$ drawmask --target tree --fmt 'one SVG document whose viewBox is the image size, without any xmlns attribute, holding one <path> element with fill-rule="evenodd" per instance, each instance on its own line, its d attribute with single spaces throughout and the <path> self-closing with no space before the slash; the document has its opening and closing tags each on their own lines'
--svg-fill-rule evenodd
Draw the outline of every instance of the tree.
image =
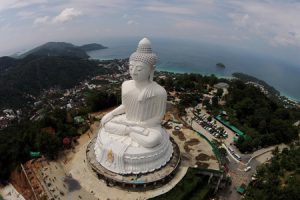
<svg viewBox="0 0 300 200">
<path fill-rule="evenodd" d="M 212 121 L 212 117 L 210 116 L 209 115 L 207 119 L 210 123 Z"/>
<path fill-rule="evenodd" d="M 219 88 L 217 90 L 216 97 L 217 95 L 220 99 L 222 97 L 223 93 L 223 89 Z"/>
<path fill-rule="evenodd" d="M 208 98 L 204 98 L 202 103 L 204 107 L 205 106 L 207 107 L 210 106 L 210 100 Z"/>
<path fill-rule="evenodd" d="M 108 93 L 104 91 L 92 91 L 87 97 L 87 103 L 91 110 L 92 111 L 98 111 L 102 109 L 108 108 L 117 105 L 119 97 L 113 93 Z"/>
<path fill-rule="evenodd" d="M 40 144 L 41 149 L 40 149 L 43 154 L 47 156 L 47 157 L 51 159 L 55 159 L 57 157 L 58 153 L 62 147 L 62 143 L 59 139 L 59 138 L 53 135 L 49 134 L 40 134 L 42 135 L 41 142 L 41 146 Z"/>
<path fill-rule="evenodd" d="M 220 106 L 218 104 L 219 98 L 217 96 L 213 96 L 212 99 L 212 106 L 216 108 L 216 107 Z"/>
<path fill-rule="evenodd" d="M 251 182 L 250 183 L 247 188 L 247 191 L 244 199 L 250 200 L 261 199 L 274 199 L 283 200 L 298 199 L 300 194 L 299 190 L 300 184 L 300 178 L 299 180 L 300 171 L 296 169 L 298 169 L 300 165 L 299 163 L 300 155 L 300 148 L 298 147 L 295 149 L 290 148 L 283 151 L 285 152 L 279 153 L 278 149 L 275 150 L 274 155 L 270 163 L 264 164 L 257 168 L 256 180 Z"/>
<path fill-rule="evenodd" d="M 168 91 L 171 91 L 174 86 L 173 80 L 171 76 L 168 76 L 165 80 L 165 86 Z"/>
<path fill-rule="evenodd" d="M 226 149 L 222 147 L 219 147 L 218 149 L 220 153 L 221 160 L 222 164 L 225 164 L 226 163 L 226 159 L 227 153 Z"/>
<path fill-rule="evenodd" d="M 185 107 L 183 105 L 179 104 L 178 103 L 177 107 L 179 114 L 179 116 L 184 116 L 186 114 Z"/>
</svg>

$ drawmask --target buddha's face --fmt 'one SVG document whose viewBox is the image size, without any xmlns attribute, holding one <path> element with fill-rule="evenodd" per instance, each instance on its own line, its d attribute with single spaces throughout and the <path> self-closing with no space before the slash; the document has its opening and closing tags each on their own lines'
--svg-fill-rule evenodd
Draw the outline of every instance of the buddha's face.
<svg viewBox="0 0 300 200">
<path fill-rule="evenodd" d="M 129 71 L 131 76 L 133 80 L 138 81 L 144 81 L 149 80 L 149 78 L 152 68 L 151 66 L 142 62 L 138 61 L 130 61 L 129 64 Z"/>
</svg>

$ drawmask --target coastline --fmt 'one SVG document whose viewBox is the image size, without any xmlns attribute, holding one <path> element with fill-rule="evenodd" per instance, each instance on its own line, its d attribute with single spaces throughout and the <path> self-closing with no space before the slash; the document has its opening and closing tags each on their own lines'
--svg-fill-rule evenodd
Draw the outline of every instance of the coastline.
<svg viewBox="0 0 300 200">
<path fill-rule="evenodd" d="M 231 76 L 226 76 L 212 73 L 208 73 L 200 71 L 197 72 L 189 70 L 181 70 L 175 69 L 171 67 L 159 65 L 158 64 L 156 70 L 159 71 L 164 72 L 179 73 L 179 74 L 190 73 L 199 74 L 207 76 L 213 75 L 217 77 L 218 78 L 222 78 L 232 80 L 230 79 L 235 79 L 235 77 Z M 184 67 L 181 68 L 184 69 Z"/>
<path fill-rule="evenodd" d="M 293 101 L 299 104 L 300 104 L 300 99 L 298 99 L 294 97 L 288 95 L 283 92 L 280 91 L 281 96 L 283 96 L 287 98 L 288 100 Z"/>
<path fill-rule="evenodd" d="M 167 72 L 183 74 L 186 73 L 191 73 L 205 75 L 214 75 L 218 78 L 222 78 L 230 80 L 236 79 L 236 77 L 230 76 L 224 76 L 216 74 L 206 73 L 197 72 L 193 72 L 181 70 L 175 70 L 171 67 L 164 66 L 163 69 L 160 69 L 160 67 L 158 64 L 157 69 L 158 71 L 165 72 L 163 71 Z M 278 90 L 280 92 L 280 96 L 284 96 L 285 97 L 289 100 L 299 104 L 300 103 L 300 99 L 298 99 L 289 95 L 287 95 L 287 94 L 283 92 Z"/>
<path fill-rule="evenodd" d="M 214 75 L 218 78 L 222 78 L 230 80 L 234 79 L 236 77 L 230 76 L 226 76 L 218 74 L 213 73 L 209 73 L 202 71 L 197 71 L 197 72 L 190 70 L 183 70 L 188 68 L 186 67 L 174 67 L 163 65 L 159 65 L 159 63 L 156 67 L 156 70 L 159 71 L 163 72 L 163 71 L 167 72 L 183 74 L 186 73 L 191 73 L 205 75 L 207 76 Z M 300 104 L 300 99 L 297 99 L 297 98 L 285 93 L 284 91 L 281 91 L 276 88 L 274 88 L 280 92 L 280 96 L 284 96 L 285 97 L 289 100 L 297 103 Z M 94 57 L 90 57 L 90 59 L 102 60 L 106 60 L 123 59 L 128 59 L 126 58 L 119 58 L 103 57 L 99 58 L 101 57 L 96 58 Z M 189 67 L 188 69 L 190 69 Z"/>
</svg>

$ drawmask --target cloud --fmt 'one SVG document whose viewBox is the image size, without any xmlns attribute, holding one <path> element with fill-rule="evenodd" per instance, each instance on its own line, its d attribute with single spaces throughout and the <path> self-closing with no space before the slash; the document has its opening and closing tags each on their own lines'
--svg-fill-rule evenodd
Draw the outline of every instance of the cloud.
<svg viewBox="0 0 300 200">
<path fill-rule="evenodd" d="M 55 23 L 64 23 L 68 21 L 70 21 L 77 17 L 82 15 L 82 12 L 79 10 L 74 9 L 76 8 L 65 8 L 59 15 L 53 18 L 52 22 Z"/>
<path fill-rule="evenodd" d="M 248 14 L 232 13 L 230 13 L 229 16 L 234 22 L 237 26 L 244 27 L 246 27 L 248 24 L 250 20 L 250 18 Z"/>
<path fill-rule="evenodd" d="M 266 41 L 273 46 L 300 46 L 300 12 L 299 14 L 300 6 L 300 2 L 296 2 L 264 1 L 247 1 L 240 2 L 236 1 L 231 4 L 235 8 L 233 12 L 228 14 L 234 25 L 241 30 L 246 34 L 254 34 L 254 37 L 258 37 Z"/>
<path fill-rule="evenodd" d="M 14 27 L 11 25 L 13 24 L 7 23 L 5 24 L 1 26 L 0 25 L 0 30 L 4 32 L 9 32 L 14 30 Z"/>
<path fill-rule="evenodd" d="M 74 9 L 76 8 L 66 8 L 62 10 L 61 13 L 56 16 L 52 17 L 48 16 L 44 16 L 38 17 L 34 20 L 33 24 L 35 25 L 46 24 L 52 24 L 65 23 L 72 20 L 77 17 L 82 15 L 82 12 L 79 10 Z"/>
<path fill-rule="evenodd" d="M 300 45 L 300 39 L 299 35 L 287 33 L 283 33 L 285 34 L 278 34 L 273 37 L 272 38 L 272 39 L 268 41 L 270 42 L 272 46 L 289 46 Z"/>
<path fill-rule="evenodd" d="M 18 8 L 22 8 L 34 5 L 43 4 L 47 3 L 47 0 L 1 0 L 0 5 L 0 10 L 14 9 Z"/>
<path fill-rule="evenodd" d="M 5 41 L 13 37 L 16 45 L 23 42 L 19 38 L 19 33 L 26 34 L 34 41 L 38 39 L 43 40 L 53 40 L 67 37 L 80 38 L 94 38 L 110 36 L 152 35 L 158 37 L 188 38 L 192 40 L 200 40 L 234 46 L 257 49 L 263 48 L 271 50 L 278 49 L 300 49 L 300 1 L 292 0 L 285 1 L 279 0 L 255 0 L 249 1 L 225 0 L 181 0 L 169 1 L 155 0 L 149 1 L 129 0 L 18 0 L 0 0 L 0 20 L 0 24 L 4 30 L 15 29 L 11 33 L 0 31 L 0 43 L 5 43 L 2 48 L 7 48 L 12 45 Z M 77 19 L 83 15 L 88 19 L 81 24 L 71 23 L 66 26 L 61 25 Z M 8 23 L 12 25 L 3 27 Z M 65 30 L 61 31 L 62 26 Z"/>
<path fill-rule="evenodd" d="M 34 20 L 34 23 L 35 25 L 40 24 L 44 24 L 49 22 L 49 18 L 51 18 L 49 16 L 45 16 L 43 17 L 39 17 Z"/>
<path fill-rule="evenodd" d="M 129 25 L 138 25 L 138 22 L 137 22 L 133 20 L 128 20 L 127 23 Z"/>
<path fill-rule="evenodd" d="M 28 19 L 36 17 L 35 16 L 35 12 L 27 11 L 21 11 L 17 13 L 16 16 L 20 17 L 22 19 Z"/>
<path fill-rule="evenodd" d="M 187 8 L 176 6 L 172 6 L 164 4 L 160 4 L 156 5 L 152 5 L 146 6 L 143 8 L 148 11 L 160 12 L 170 14 L 177 14 L 175 15 L 182 14 L 188 14 L 190 15 L 194 13 L 194 10 L 190 9 L 191 8 Z"/>
</svg>

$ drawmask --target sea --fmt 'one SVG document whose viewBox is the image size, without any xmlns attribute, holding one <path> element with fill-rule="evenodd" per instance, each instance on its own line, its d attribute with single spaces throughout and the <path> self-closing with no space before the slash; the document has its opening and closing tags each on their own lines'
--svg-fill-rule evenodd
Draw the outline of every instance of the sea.
<svg viewBox="0 0 300 200">
<path fill-rule="evenodd" d="M 272 57 L 236 48 L 201 42 L 197 42 L 171 39 L 151 38 L 152 48 L 153 50 L 158 56 L 157 70 L 181 73 L 199 73 L 205 75 L 214 74 L 219 77 L 231 77 L 233 72 L 239 72 L 248 74 L 264 81 L 279 91 L 283 95 L 294 100 L 300 101 L 300 65 L 297 66 Z M 116 38 L 99 41 L 99 43 L 109 47 L 108 49 L 92 51 L 88 53 L 91 58 L 103 60 L 128 58 L 136 49 L 139 39 L 135 38 Z M 221 68 L 215 65 L 218 63 L 222 63 L 227 67 Z"/>
</svg>

